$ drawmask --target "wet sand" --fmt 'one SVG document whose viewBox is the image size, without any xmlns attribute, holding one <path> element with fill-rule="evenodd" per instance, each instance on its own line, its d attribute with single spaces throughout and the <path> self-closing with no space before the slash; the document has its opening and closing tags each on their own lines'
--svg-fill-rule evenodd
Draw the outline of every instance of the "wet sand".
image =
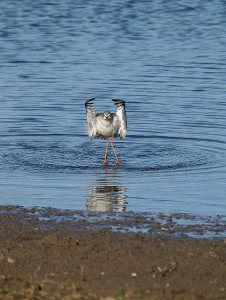
<svg viewBox="0 0 226 300">
<path fill-rule="evenodd" d="M 194 225 L 180 226 L 174 221 L 180 215 L 168 216 L 160 215 L 158 220 L 151 216 L 143 214 L 127 214 L 122 220 L 116 215 L 102 217 L 101 222 L 95 213 L 90 214 L 52 209 L 25 209 L 21 207 L 0 206 L 0 299 L 106 299 L 110 300 L 139 299 L 226 299 L 226 241 L 224 237 L 225 224 L 219 220 L 215 220 L 207 225 L 201 225 L 194 221 Z M 201 234 L 207 230 L 219 233 L 219 237 L 211 238 L 190 238 L 188 233 L 195 232 Z M 144 227 L 146 232 L 141 231 Z"/>
</svg>

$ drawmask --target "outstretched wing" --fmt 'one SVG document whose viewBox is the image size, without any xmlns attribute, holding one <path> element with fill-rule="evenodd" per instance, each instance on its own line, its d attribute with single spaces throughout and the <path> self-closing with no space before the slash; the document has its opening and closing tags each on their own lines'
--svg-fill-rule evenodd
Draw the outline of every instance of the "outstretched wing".
<svg viewBox="0 0 226 300">
<path fill-rule="evenodd" d="M 120 123 L 118 132 L 120 136 L 120 140 L 121 139 L 125 138 L 126 134 L 127 126 L 127 121 L 125 105 L 125 101 L 118 99 L 112 99 L 112 101 L 114 101 L 117 106 L 116 115 L 118 118 Z"/>
<path fill-rule="evenodd" d="M 96 134 L 96 114 L 92 101 L 96 98 L 90 98 L 92 99 L 88 99 L 85 103 L 86 110 L 87 122 L 87 130 L 89 138 L 90 138 L 92 142 Z"/>
</svg>

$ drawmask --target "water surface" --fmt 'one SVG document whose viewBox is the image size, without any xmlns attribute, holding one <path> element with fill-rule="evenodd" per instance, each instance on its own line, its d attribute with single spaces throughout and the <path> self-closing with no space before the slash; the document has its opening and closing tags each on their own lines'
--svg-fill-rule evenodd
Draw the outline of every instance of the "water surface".
<svg viewBox="0 0 226 300">
<path fill-rule="evenodd" d="M 2 0 L 0 4 L 0 69 L 1 73 L 0 86 L 0 204 L 17 204 L 25 206 L 46 206 L 93 211 L 122 211 L 169 213 L 182 212 L 208 216 L 226 215 L 226 158 L 225 154 L 226 130 L 226 51 L 226 2 L 217 0 L 188 3 L 184 1 L 102 1 L 38 0 L 34 2 L 23 0 L 18 2 Z M 86 120 L 84 102 L 90 97 L 96 97 L 95 104 L 96 111 L 115 110 L 111 98 L 120 98 L 126 101 L 128 124 L 128 133 L 126 139 L 114 143 L 121 163 L 116 169 L 113 151 L 109 150 L 109 165 L 104 167 L 105 140 L 89 141 L 86 131 Z"/>
</svg>

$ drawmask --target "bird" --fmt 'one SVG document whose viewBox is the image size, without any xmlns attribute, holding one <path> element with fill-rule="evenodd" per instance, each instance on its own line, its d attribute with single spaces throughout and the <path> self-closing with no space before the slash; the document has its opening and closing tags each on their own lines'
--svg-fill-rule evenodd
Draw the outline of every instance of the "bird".
<svg viewBox="0 0 226 300">
<path fill-rule="evenodd" d="M 125 101 L 118 99 L 112 99 L 115 105 L 117 105 L 117 109 L 115 113 L 112 113 L 108 110 L 102 113 L 96 113 L 93 104 L 94 98 L 90 98 L 85 103 L 87 122 L 87 129 L 88 135 L 91 141 L 95 138 L 104 138 L 107 143 L 106 147 L 104 165 L 107 165 L 108 163 L 107 153 L 109 140 L 108 138 L 111 138 L 111 146 L 114 152 L 116 160 L 116 165 L 117 167 L 120 163 L 113 145 L 113 138 L 121 137 L 119 138 L 123 140 L 126 136 L 127 128 L 127 118 L 126 114 Z"/>
</svg>

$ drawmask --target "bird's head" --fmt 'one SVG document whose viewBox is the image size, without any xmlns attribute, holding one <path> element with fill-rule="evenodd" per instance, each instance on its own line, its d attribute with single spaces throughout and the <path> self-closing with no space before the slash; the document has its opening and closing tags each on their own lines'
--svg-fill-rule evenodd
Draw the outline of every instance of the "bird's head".
<svg viewBox="0 0 226 300">
<path fill-rule="evenodd" d="M 105 111 L 104 114 L 104 119 L 110 119 L 111 117 L 110 111 Z"/>
</svg>

